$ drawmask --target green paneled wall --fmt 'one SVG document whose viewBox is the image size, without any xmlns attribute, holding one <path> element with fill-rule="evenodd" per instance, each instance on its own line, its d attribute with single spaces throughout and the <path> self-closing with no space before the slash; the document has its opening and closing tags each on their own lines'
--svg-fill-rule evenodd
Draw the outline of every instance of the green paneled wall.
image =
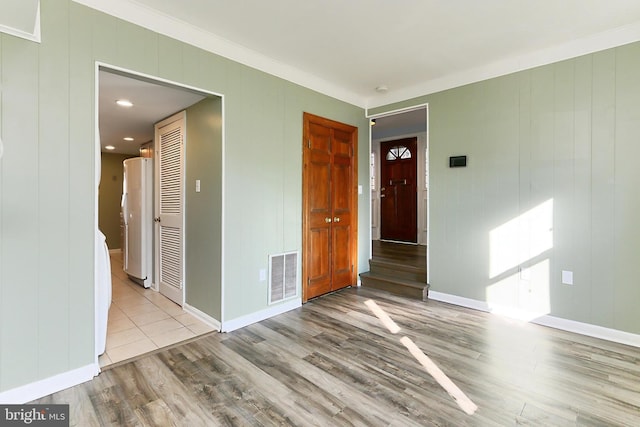
<svg viewBox="0 0 640 427">
<path fill-rule="evenodd" d="M 640 252 L 640 224 L 638 220 L 638 212 L 640 212 L 640 193 L 638 189 L 640 177 L 637 159 L 640 159 L 640 80 L 637 75 L 640 68 L 640 42 L 617 51 L 615 80 L 616 84 L 615 145 L 613 180 L 615 184 L 614 197 L 614 258 L 615 286 L 613 290 L 613 308 L 615 325 L 625 325 L 621 329 L 629 328 L 635 332 L 640 332 L 640 311 L 637 304 L 640 299 L 640 287 L 637 282 L 640 275 L 640 264 L 637 257 Z"/>
<path fill-rule="evenodd" d="M 302 190 L 301 177 L 302 142 L 302 112 L 307 111 L 354 125 L 359 126 L 359 182 L 368 185 L 368 124 L 363 111 L 327 97 L 318 97 L 313 91 L 293 85 L 265 74 L 255 79 L 251 69 L 234 63 L 231 68 L 237 77 L 231 84 L 238 90 L 238 97 L 225 97 L 227 129 L 225 192 L 225 283 L 224 320 L 228 321 L 264 308 L 267 297 L 267 282 L 259 282 L 259 268 L 267 268 L 269 254 L 301 249 Z M 366 190 L 359 200 L 359 271 L 368 271 L 369 229 L 369 196 Z M 244 117 L 254 117 L 252 122 L 247 123 Z M 232 115 L 238 108 L 244 113 Z"/>
<path fill-rule="evenodd" d="M 640 170 L 637 165 L 640 148 L 640 42 L 375 109 L 371 114 L 429 102 L 430 178 L 430 279 L 432 290 L 487 302 L 490 306 L 528 311 L 534 317 L 544 314 L 640 334 L 640 312 L 636 307 L 640 294 L 637 278 L 640 274 L 640 224 L 636 219 L 640 206 Z M 468 155 L 468 168 L 448 169 L 448 156 Z M 574 285 L 561 284 L 562 270 L 573 271 Z M 544 245 L 544 236 L 553 237 L 550 245 Z M 497 264 L 504 268 L 491 271 Z"/>
<path fill-rule="evenodd" d="M 37 46 L 14 38 L 2 36 L 2 56 L 10 60 L 2 60 L 2 135 L 5 149 L 2 164 L 2 253 L 0 273 L 3 286 L 0 290 L 0 317 L 0 344 L 2 351 L 0 362 L 0 382 L 19 385 L 23 377 L 36 378 L 34 374 L 10 368 L 22 365 L 37 366 L 40 349 L 37 341 L 31 338 L 47 325 L 39 320 L 38 314 L 44 303 L 40 304 L 38 296 L 41 289 L 51 296 L 45 286 L 45 278 L 33 274 L 46 260 L 34 255 L 45 249 L 40 244 L 40 231 L 46 224 L 40 225 L 39 201 L 37 197 L 40 180 L 39 171 L 44 159 L 39 158 L 38 141 L 39 128 L 38 119 L 38 96 L 32 88 L 38 87 L 38 75 Z M 69 228 L 67 220 L 58 229 L 64 234 Z M 68 344 L 69 337 L 65 335 L 61 346 L 57 346 L 59 351 Z M 56 272 L 66 279 L 69 273 L 56 268 Z M 65 190 L 59 195 L 63 200 L 69 198 L 69 193 Z M 68 302 L 56 299 L 63 309 L 68 307 Z M 55 363 L 67 362 L 58 355 Z M 64 256 L 60 261 L 64 263 L 69 259 Z M 25 73 L 25 68 L 36 72 Z M 64 283 L 63 292 L 69 291 Z M 10 161 L 18 157 L 23 161 Z M 55 309 L 49 308 L 46 312 L 51 313 Z M 12 317 L 4 318 L 11 312 Z"/>
<path fill-rule="evenodd" d="M 222 252 L 222 99 L 218 97 L 210 97 L 188 108 L 186 112 L 186 188 L 185 197 L 186 209 L 185 252 L 186 274 L 186 303 L 208 314 L 217 320 L 221 319 Z M 200 192 L 195 192 L 195 180 L 201 180 Z"/>
<path fill-rule="evenodd" d="M 223 247 L 224 301 L 216 291 L 194 287 L 195 295 L 187 291 L 187 302 L 216 318 L 224 308 L 224 320 L 232 320 L 267 308 L 266 283 L 259 281 L 259 270 L 266 267 L 269 253 L 301 249 L 302 113 L 307 111 L 359 127 L 359 181 L 366 185 L 368 172 L 367 124 L 363 110 L 136 26 L 67 0 L 42 0 L 41 5 L 42 44 L 38 44 L 6 35 L 0 35 L 0 74 L 2 90 L 0 126 L 6 152 L 0 164 L 0 392 L 94 363 L 94 229 L 96 225 L 95 156 L 95 61 L 193 86 L 225 96 L 224 157 L 211 156 L 213 173 L 221 160 L 225 163 L 224 186 L 205 196 L 214 204 L 224 192 L 223 215 L 225 222 Z M 360 198 L 359 270 L 367 270 L 369 197 L 366 191 Z M 201 215 L 187 206 L 187 233 L 198 225 L 219 222 L 210 203 Z M 204 284 L 202 273 L 189 260 L 185 277 Z M 212 259 L 217 259 L 215 232 L 212 245 L 204 245 Z M 187 151 L 187 161 L 193 163 L 198 154 Z M 188 255 L 201 249 L 187 245 Z M 195 179 L 187 167 L 187 180 Z M 197 203 L 191 194 L 186 202 Z"/>
</svg>

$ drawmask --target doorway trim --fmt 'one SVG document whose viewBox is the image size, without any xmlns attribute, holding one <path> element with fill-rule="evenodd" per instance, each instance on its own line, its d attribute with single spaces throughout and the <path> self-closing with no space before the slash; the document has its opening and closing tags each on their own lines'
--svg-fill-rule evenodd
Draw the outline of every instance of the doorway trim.
<svg viewBox="0 0 640 427">
<path fill-rule="evenodd" d="M 225 240 L 225 160 L 226 134 L 225 95 L 197 87 L 129 69 L 100 61 L 95 61 L 94 66 L 94 182 L 93 194 L 94 198 L 94 238 L 92 251 L 94 252 L 94 344 L 92 348 L 96 349 L 99 333 L 99 322 L 98 315 L 99 311 L 97 266 L 96 263 L 97 255 L 95 251 L 98 241 L 96 230 L 98 230 L 98 219 L 99 205 L 98 190 L 101 168 L 101 149 L 99 127 L 99 105 L 100 97 L 99 74 L 101 69 L 109 70 L 128 75 L 132 78 L 138 78 L 169 85 L 181 89 L 198 92 L 205 95 L 218 97 L 221 101 L 222 118 L 221 141 L 221 244 L 221 269 L 220 273 L 221 281 L 221 291 L 220 323 L 224 322 L 225 266 L 225 250 L 224 246 Z M 185 302 L 182 308 L 207 322 L 213 324 L 215 320 L 194 307 L 190 306 Z M 96 351 L 94 362 L 97 369 L 96 376 L 100 372 L 98 356 Z M 187 163 L 185 158 L 184 168 L 186 172 Z M 186 292 L 186 284 L 183 292 Z"/>
<path fill-rule="evenodd" d="M 406 107 L 385 111 L 373 114 L 369 114 L 369 108 L 365 109 L 365 118 L 369 120 L 390 116 L 423 109 L 425 110 L 426 118 L 426 153 L 425 151 L 427 165 L 430 163 L 430 134 L 429 111 L 429 105 L 427 101 L 426 103 L 417 104 Z M 427 207 L 426 211 L 427 219 L 426 223 L 427 231 L 426 245 L 427 245 L 426 255 L 427 271 L 427 283 L 430 283 L 430 238 L 431 234 L 430 223 L 430 206 L 430 187 L 427 192 Z M 373 139 L 372 138 L 372 133 L 371 126 L 369 126 L 369 153 L 371 153 Z M 369 226 L 371 229 L 373 211 L 370 208 L 369 213 Z M 371 258 L 373 251 L 371 238 L 370 240 L 369 245 L 369 258 Z M 369 182 L 371 182 L 371 170 L 369 170 Z M 399 137 L 403 137 L 407 135 L 399 135 Z"/>
</svg>

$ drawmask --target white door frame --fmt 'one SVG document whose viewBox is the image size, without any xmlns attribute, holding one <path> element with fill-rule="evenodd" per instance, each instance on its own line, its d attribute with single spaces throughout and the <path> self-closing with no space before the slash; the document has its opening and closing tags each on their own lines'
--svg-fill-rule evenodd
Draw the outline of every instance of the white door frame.
<svg viewBox="0 0 640 427">
<path fill-rule="evenodd" d="M 429 119 L 429 103 L 423 103 L 399 109 L 373 114 L 369 114 L 368 108 L 365 112 L 365 117 L 370 120 L 404 113 L 417 110 L 425 109 L 427 127 L 426 132 L 426 149 L 425 153 L 426 157 L 426 163 L 429 163 L 430 142 L 429 139 L 430 130 Z M 427 206 L 426 213 L 427 219 L 426 223 L 427 235 L 426 241 L 427 247 L 426 255 L 427 259 L 427 283 L 429 283 L 429 278 L 430 270 L 429 266 L 430 262 L 430 200 L 430 190 L 427 190 L 426 201 Z M 376 151 L 376 161 L 377 165 L 376 172 L 379 178 L 380 162 L 380 151 Z M 373 140 L 372 137 L 371 126 L 369 126 L 369 153 L 371 153 Z M 370 216 L 369 220 L 370 234 L 372 236 L 371 228 L 373 211 L 374 210 L 370 209 Z M 370 238 L 369 247 L 369 259 L 372 255 L 372 243 Z M 383 140 L 396 139 L 396 136 L 393 137 L 383 138 Z M 422 199 L 418 197 L 418 203 L 421 203 Z M 404 137 L 408 135 L 399 135 L 398 138 Z M 379 187 L 380 184 L 378 178 L 376 182 Z M 369 168 L 369 183 L 371 179 Z M 418 233 L 422 232 L 418 228 Z M 420 222 L 418 218 L 418 227 Z M 420 149 L 420 144 L 417 148 Z M 378 220 L 378 227 L 380 226 Z"/>
<path fill-rule="evenodd" d="M 221 320 L 224 319 L 224 294 L 225 272 L 224 262 L 225 218 L 225 143 L 226 139 L 225 130 L 225 100 L 224 95 L 197 87 L 151 75 L 99 61 L 95 61 L 94 76 L 94 151 L 94 169 L 95 173 L 94 202 L 94 237 L 92 252 L 94 252 L 94 339 L 93 348 L 96 349 L 99 333 L 99 311 L 97 265 L 97 259 L 95 249 L 99 243 L 95 230 L 98 230 L 98 215 L 99 209 L 98 188 L 101 171 L 101 149 L 99 129 L 99 102 L 100 98 L 99 85 L 99 73 L 101 69 L 114 71 L 129 75 L 133 78 L 140 78 L 155 82 L 162 83 L 186 90 L 199 92 L 203 94 L 220 98 L 222 103 L 222 140 L 221 191 L 222 195 L 221 218 L 221 238 L 222 242 L 221 261 Z M 96 375 L 100 372 L 98 356 L 96 351 L 94 363 L 97 370 Z"/>
</svg>

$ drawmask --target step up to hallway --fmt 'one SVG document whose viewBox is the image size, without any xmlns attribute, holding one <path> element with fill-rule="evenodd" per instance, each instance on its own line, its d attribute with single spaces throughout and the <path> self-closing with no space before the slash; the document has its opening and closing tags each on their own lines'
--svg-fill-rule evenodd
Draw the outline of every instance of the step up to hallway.
<svg viewBox="0 0 640 427">
<path fill-rule="evenodd" d="M 429 286 L 427 282 L 426 259 L 426 246 L 408 245 L 390 242 L 373 241 L 373 257 L 369 261 L 370 271 L 360 274 L 362 286 L 369 287 L 412 298 L 423 300 L 427 299 Z"/>
<path fill-rule="evenodd" d="M 375 258 L 369 259 L 370 272 L 386 276 L 396 277 L 400 279 L 422 282 L 426 283 L 427 279 L 426 266 L 409 265 L 398 261 L 391 261 Z"/>
<path fill-rule="evenodd" d="M 394 294 L 403 296 L 414 299 L 418 299 L 426 301 L 428 297 L 428 293 L 429 285 L 426 283 L 408 279 L 403 279 L 396 276 L 390 276 L 368 271 L 370 272 L 360 273 L 361 282 L 362 286 L 386 291 Z"/>
</svg>

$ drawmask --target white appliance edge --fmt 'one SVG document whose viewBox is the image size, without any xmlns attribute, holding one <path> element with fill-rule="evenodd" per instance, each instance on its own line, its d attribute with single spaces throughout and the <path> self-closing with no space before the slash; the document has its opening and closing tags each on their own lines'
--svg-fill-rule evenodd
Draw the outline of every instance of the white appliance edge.
<svg viewBox="0 0 640 427">
<path fill-rule="evenodd" d="M 123 161 L 124 169 L 123 192 L 121 207 L 123 216 L 124 235 L 123 250 L 123 267 L 125 272 L 134 280 L 140 283 L 146 288 L 150 287 L 152 282 L 152 260 L 153 248 L 152 244 L 153 224 L 153 168 L 152 159 L 148 158 L 137 157 Z"/>
</svg>

